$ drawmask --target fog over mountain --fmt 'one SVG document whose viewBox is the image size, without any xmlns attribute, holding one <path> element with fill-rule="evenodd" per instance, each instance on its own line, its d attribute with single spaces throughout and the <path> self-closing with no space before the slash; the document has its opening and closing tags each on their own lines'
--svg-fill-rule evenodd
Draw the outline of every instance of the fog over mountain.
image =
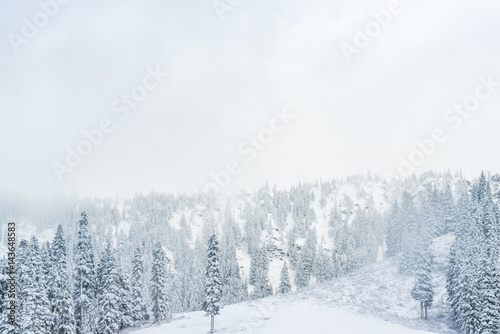
<svg viewBox="0 0 500 334">
<path fill-rule="evenodd" d="M 414 170 L 461 170 L 469 177 L 475 177 L 484 169 L 499 165 L 496 147 L 491 138 L 499 120 L 498 84 L 491 84 L 491 94 L 474 107 L 475 100 L 466 99 L 477 93 L 485 97 L 490 91 L 476 88 L 484 81 L 500 82 L 499 49 L 494 32 L 500 28 L 496 15 L 499 4 L 484 0 L 468 4 L 451 1 L 283 1 L 251 2 L 219 0 L 178 3 L 121 1 L 117 2 L 44 0 L 37 2 L 6 2 L 0 5 L 0 73 L 0 131 L 2 135 L 0 181 L 2 190 L 43 194 L 55 192 L 112 195 L 133 195 L 137 190 L 194 191 L 213 181 L 209 173 L 225 170 L 229 162 L 237 160 L 242 168 L 226 189 L 254 189 L 266 181 L 288 188 L 300 180 L 309 182 L 361 173 L 396 174 L 403 158 L 408 160 L 412 152 L 438 128 L 443 130 L 436 147 Z M 265 133 L 276 111 L 285 109 L 295 116 L 280 132 Z M 238 148 L 252 141 L 251 137 L 259 138 L 253 147 L 259 153 L 250 161 Z M 96 138 L 91 147 L 85 147 L 85 133 L 104 126 L 103 139 Z M 85 155 L 68 166 L 67 159 L 78 146 Z M 60 163 L 68 168 L 60 179 L 53 163 Z M 465 102 L 472 111 L 454 109 Z"/>
<path fill-rule="evenodd" d="M 0 5 L 0 329 L 0 334 L 236 333 L 253 334 L 337 333 L 348 334 L 500 334 L 500 156 L 496 139 L 500 122 L 500 45 L 498 41 L 500 3 L 484 0 L 472 2 L 445 0 L 280 0 L 104 1 L 39 0 L 33 1 L 3 1 Z"/>
</svg>

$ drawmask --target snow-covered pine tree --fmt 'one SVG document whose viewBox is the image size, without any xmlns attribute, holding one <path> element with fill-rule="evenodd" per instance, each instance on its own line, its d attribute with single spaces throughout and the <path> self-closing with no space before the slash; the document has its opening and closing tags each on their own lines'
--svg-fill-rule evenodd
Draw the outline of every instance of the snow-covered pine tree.
<svg viewBox="0 0 500 334">
<path fill-rule="evenodd" d="M 479 333 L 478 330 L 480 326 L 481 307 L 481 299 L 479 294 L 480 288 L 478 278 L 474 275 L 466 273 L 461 281 L 462 285 L 460 289 L 461 299 L 461 303 L 457 306 L 458 315 L 455 320 L 463 333 Z"/>
<path fill-rule="evenodd" d="M 101 334 L 114 334 L 119 332 L 121 319 L 120 306 L 121 302 L 120 297 L 121 297 L 116 262 L 110 241 L 108 241 L 106 249 L 102 255 L 97 268 L 97 288 L 98 310 L 97 332 Z"/>
<path fill-rule="evenodd" d="M 203 303 L 203 310 L 205 311 L 206 315 L 211 317 L 211 333 L 215 333 L 214 322 L 214 317 L 219 314 L 222 307 L 220 301 L 221 301 L 222 293 L 219 252 L 219 244 L 216 235 L 212 235 L 208 241 L 207 256 L 208 263 L 207 263 L 205 287 L 205 297 Z"/>
<path fill-rule="evenodd" d="M 492 200 L 489 183 L 484 194 L 481 203 L 478 203 L 478 211 L 480 216 L 481 228 L 484 234 L 483 242 L 480 244 L 481 248 L 479 261 L 480 265 L 478 269 L 481 304 L 480 325 L 479 332 L 488 334 L 493 333 L 497 333 L 500 329 L 500 286 L 499 257 L 500 225 L 498 207 Z"/>
<path fill-rule="evenodd" d="M 298 237 L 296 232 L 293 228 L 289 233 L 287 242 L 288 254 L 289 261 L 291 268 L 296 269 L 297 264 L 298 260 L 298 248 L 297 241 Z"/>
<path fill-rule="evenodd" d="M 443 201 L 444 201 L 440 195 L 437 188 L 434 186 L 429 191 L 424 201 L 422 210 L 424 211 L 423 214 L 427 215 L 426 219 L 433 223 L 429 224 L 428 222 L 428 227 L 429 227 L 433 237 L 443 235 L 446 231 L 446 213 Z"/>
<path fill-rule="evenodd" d="M 18 311 L 19 317 L 19 329 L 21 333 L 34 334 L 41 334 L 50 333 L 51 317 L 46 284 L 42 268 L 43 264 L 40 247 L 37 238 L 33 236 L 26 250 L 23 254 L 25 257 L 23 261 L 24 265 L 20 270 L 21 279 L 23 283 L 22 308 Z"/>
<path fill-rule="evenodd" d="M 223 236 L 220 247 L 220 262 L 222 285 L 222 292 L 221 305 L 230 305 L 245 300 L 248 296 L 247 289 L 241 278 L 239 265 L 236 256 L 236 240 L 240 232 L 239 231 L 232 217 L 231 212 L 226 209 L 226 222 L 223 227 Z M 229 208 L 230 203 L 228 202 L 225 208 Z"/>
<path fill-rule="evenodd" d="M 148 320 L 149 316 L 143 296 L 144 280 L 143 281 L 144 272 L 142 254 L 141 248 L 137 247 L 135 251 L 134 256 L 132 262 L 132 275 L 131 279 L 132 289 L 132 296 L 133 306 L 132 311 L 133 321 L 137 324 L 144 321 Z"/>
<path fill-rule="evenodd" d="M 284 261 L 280 277 L 280 285 L 279 285 L 277 293 L 287 293 L 291 292 L 291 286 L 288 269 L 286 262 L 287 261 Z"/>
<path fill-rule="evenodd" d="M 411 292 L 412 297 L 416 300 L 420 302 L 421 315 L 421 319 L 428 320 L 427 310 L 432 306 L 434 295 L 432 280 L 431 266 L 432 258 L 428 241 L 421 240 L 418 244 L 419 254 L 416 267 L 415 274 L 416 277 L 415 284 Z"/>
<path fill-rule="evenodd" d="M 401 213 L 401 209 L 397 201 L 395 201 L 392 206 L 387 222 L 387 228 L 386 232 L 387 236 L 387 256 L 396 256 L 400 252 L 402 248 L 401 243 L 402 234 Z"/>
<path fill-rule="evenodd" d="M 2 298 L 1 302 L 2 308 L 1 306 L 0 323 L 0 334 L 8 334 L 15 333 L 16 329 L 15 322 L 13 326 L 11 322 L 13 320 L 9 319 L 10 309 L 9 311 L 8 306 L 10 303 L 10 299 L 7 298 L 7 294 Z"/>
<path fill-rule="evenodd" d="M 273 190 L 273 216 L 275 220 L 276 224 L 280 231 L 284 231 L 287 223 L 287 218 L 288 214 L 291 209 L 290 201 L 288 197 L 288 193 L 285 191 L 281 191 L 274 187 Z"/>
<path fill-rule="evenodd" d="M 0 260 L 0 324 L 0 334 L 8 334 L 15 333 L 16 327 L 10 322 L 14 320 L 10 316 L 10 310 L 9 308 L 10 304 L 10 300 L 8 292 L 9 288 L 9 278 L 8 273 L 11 271 L 8 269 L 6 257 Z"/>
<path fill-rule="evenodd" d="M 21 327 L 21 323 L 24 317 L 28 314 L 22 311 L 26 309 L 27 295 L 27 287 L 29 282 L 29 278 L 27 274 L 28 270 L 28 262 L 29 254 L 28 241 L 24 239 L 20 239 L 17 251 L 16 258 L 17 256 L 16 271 L 17 280 L 16 283 L 16 294 L 17 292 L 16 301 L 16 308 L 17 312 L 21 312 L 16 318 L 15 322 L 16 324 L 16 330 L 19 331 Z"/>
<path fill-rule="evenodd" d="M 457 222 L 456 219 L 457 217 L 456 212 L 456 208 L 453 197 L 450 185 L 448 182 L 445 186 L 443 191 L 441 195 L 441 203 L 443 211 L 445 228 L 445 232 L 450 232 L 455 230 Z"/>
<path fill-rule="evenodd" d="M 461 271 L 461 265 L 459 256 L 461 255 L 460 248 L 461 240 L 457 237 L 451 247 L 450 250 L 449 264 L 446 275 L 446 287 L 448 295 L 448 303 L 449 301 L 452 317 L 458 324 L 457 317 L 458 314 L 457 309 L 458 306 L 461 302 L 461 296 L 459 292 L 460 286 L 460 282 L 462 278 Z"/>
<path fill-rule="evenodd" d="M 121 316 L 120 325 L 120 329 L 126 328 L 134 325 L 133 314 L 133 309 L 135 305 L 132 297 L 132 293 L 130 283 L 130 278 L 119 266 L 118 271 L 118 285 L 119 289 L 120 301 L 119 311 Z"/>
<path fill-rule="evenodd" d="M 484 172 L 481 172 L 480 178 L 479 179 L 474 185 L 472 193 L 472 201 L 476 203 L 482 203 L 489 198 L 491 198 L 490 186 L 486 179 Z"/>
<path fill-rule="evenodd" d="M 304 264 L 304 260 L 308 262 L 310 260 L 305 258 L 304 254 L 301 254 L 297 263 L 297 269 L 295 273 L 295 283 L 298 289 L 303 288 L 308 286 L 309 282 L 309 274 L 308 276 L 305 267 L 307 266 Z"/>
<path fill-rule="evenodd" d="M 273 294 L 273 290 L 271 285 L 269 281 L 269 261 L 266 248 L 262 246 L 256 255 L 256 263 L 254 286 L 254 290 L 252 296 L 253 299 L 263 298 L 269 296 Z"/>
<path fill-rule="evenodd" d="M 155 318 L 159 321 L 168 319 L 168 302 L 169 300 L 167 294 L 167 270 L 166 255 L 161 244 L 159 242 L 154 246 L 153 253 L 153 258 L 150 289 L 152 305 L 152 312 Z"/>
<path fill-rule="evenodd" d="M 464 242 L 464 238 L 470 233 L 470 226 L 472 222 L 472 204 L 470 199 L 467 193 L 463 193 L 460 197 L 458 201 L 456 210 L 457 212 L 458 219 L 455 225 L 455 233 L 457 240 L 460 239 L 460 242 Z"/>
<path fill-rule="evenodd" d="M 69 277 L 69 270 L 67 262 L 67 248 L 63 230 L 61 225 L 58 225 L 54 239 L 52 243 L 52 267 L 49 276 L 50 303 L 52 318 L 52 333 L 63 334 L 72 334 L 76 333 L 76 325 L 74 317 L 74 308 Z"/>
<path fill-rule="evenodd" d="M 319 253 L 314 262 L 313 269 L 313 274 L 319 282 L 324 282 L 333 278 L 335 273 L 334 262 L 331 257 L 327 252 L 322 250 Z"/>
<path fill-rule="evenodd" d="M 484 243 L 479 220 L 475 215 L 472 205 L 466 192 L 459 199 L 457 210 L 459 214 L 459 219 L 456 225 L 455 230 L 456 238 L 450 252 L 450 264 L 447 275 L 447 287 L 453 320 L 457 323 L 463 333 L 477 333 L 480 324 L 481 300 L 479 278 L 480 265 L 478 256 L 482 251 L 482 246 Z"/>
<path fill-rule="evenodd" d="M 169 306 L 169 310 L 170 314 L 175 311 L 179 311 L 182 310 L 182 305 L 183 303 L 185 290 L 183 286 L 183 273 L 175 272 L 171 268 L 171 264 L 167 257 L 167 278 L 166 282 L 167 290 L 169 293 L 169 300 L 170 298 Z"/>
<path fill-rule="evenodd" d="M 225 260 L 226 264 L 223 269 L 222 282 L 222 294 L 221 305 L 228 305 L 240 302 L 246 300 L 248 296 L 247 288 L 240 276 L 238 263 L 235 256 L 231 256 Z"/>
<path fill-rule="evenodd" d="M 417 262 L 417 256 L 416 251 L 417 247 L 416 242 L 419 228 L 417 218 L 417 212 L 414 203 L 414 199 L 412 195 L 407 192 L 404 192 L 402 197 L 401 212 L 402 235 L 401 240 L 402 255 L 400 263 L 400 272 L 407 274 L 413 274 L 415 271 L 415 265 Z"/>
<path fill-rule="evenodd" d="M 479 286 L 481 293 L 481 307 L 479 333 L 490 334 L 498 333 L 500 329 L 500 280 L 497 262 L 490 258 L 484 258 L 482 262 L 482 273 L 479 279 Z"/>
<path fill-rule="evenodd" d="M 260 250 L 256 252 L 251 256 L 251 258 L 249 272 L 249 283 L 253 285 L 255 285 L 258 277 L 261 264 L 260 263 Z"/>
<path fill-rule="evenodd" d="M 201 238 L 197 238 L 195 242 L 194 256 L 194 260 L 192 261 L 191 266 L 188 277 L 189 281 L 189 287 L 188 294 L 187 298 L 188 310 L 200 310 L 204 299 L 205 293 L 204 289 L 205 289 L 206 260 L 206 244 Z"/>
<path fill-rule="evenodd" d="M 74 249 L 75 255 L 74 284 L 75 284 L 73 297 L 74 301 L 75 315 L 77 334 L 92 334 L 95 330 L 95 301 L 96 283 L 94 255 L 87 214 L 82 211 L 78 226 L 77 239 L 77 243 Z"/>
<path fill-rule="evenodd" d="M 313 268 L 313 264 L 315 259 L 316 245 L 316 234 L 314 230 L 309 232 L 308 237 L 304 246 L 301 251 L 297 265 L 297 269 L 295 278 L 295 282 L 298 288 L 302 288 L 308 286 L 311 276 Z"/>
</svg>

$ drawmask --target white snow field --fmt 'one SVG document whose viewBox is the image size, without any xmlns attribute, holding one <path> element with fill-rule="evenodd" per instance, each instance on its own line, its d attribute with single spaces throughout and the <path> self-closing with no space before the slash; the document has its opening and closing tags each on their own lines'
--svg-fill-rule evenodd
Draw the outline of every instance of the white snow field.
<svg viewBox="0 0 500 334">
<path fill-rule="evenodd" d="M 386 259 L 341 278 L 291 293 L 224 307 L 220 315 L 216 317 L 216 333 L 261 334 L 310 334 L 321 333 L 358 334 L 377 334 L 456 333 L 449 317 L 445 291 L 445 276 L 447 255 L 454 236 L 447 235 L 434 240 L 433 245 L 434 262 L 433 267 L 433 282 L 435 289 L 435 302 L 429 313 L 430 320 L 420 321 L 418 303 L 411 298 L 410 293 L 414 282 L 413 278 L 399 274 L 397 270 L 398 263 L 397 259 Z M 128 333 L 141 334 L 183 334 L 208 333 L 210 328 L 210 318 L 204 316 L 204 312 L 194 312 L 174 315 L 174 319 L 169 323 L 149 325 L 139 330 L 130 329 Z"/>
<path fill-rule="evenodd" d="M 342 310 L 320 305 L 310 300 L 302 300 L 298 299 L 288 303 L 284 303 L 285 299 L 275 298 L 270 298 L 263 300 L 233 305 L 225 307 L 220 315 L 216 317 L 216 333 L 261 334 L 319 334 L 323 333 L 360 334 L 424 334 L 429 332 L 409 329 L 401 325 L 395 324 L 368 316 L 355 315 Z M 135 334 L 195 334 L 208 333 L 210 328 L 210 317 L 204 317 L 204 312 L 192 312 L 175 316 L 172 322 L 133 332 Z"/>
</svg>

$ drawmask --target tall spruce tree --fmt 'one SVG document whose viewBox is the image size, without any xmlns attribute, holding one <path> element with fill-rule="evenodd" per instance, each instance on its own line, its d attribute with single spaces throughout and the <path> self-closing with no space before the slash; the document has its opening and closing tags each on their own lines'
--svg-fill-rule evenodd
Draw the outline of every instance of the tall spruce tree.
<svg viewBox="0 0 500 334">
<path fill-rule="evenodd" d="M 407 192 L 404 192 L 402 197 L 401 210 L 402 224 L 401 249 L 403 254 L 402 255 L 400 263 L 400 271 L 405 274 L 414 274 L 418 255 L 416 252 L 417 248 L 416 242 L 419 229 L 416 210 L 413 196 Z"/>
<path fill-rule="evenodd" d="M 319 282 L 324 282 L 333 278 L 335 274 L 334 262 L 329 254 L 325 251 L 321 250 L 316 258 L 314 262 L 313 270 L 313 274 Z"/>
<path fill-rule="evenodd" d="M 483 172 L 479 179 L 472 186 L 470 202 L 465 194 L 459 199 L 457 211 L 459 213 L 455 229 L 456 238 L 450 253 L 450 264 L 447 277 L 447 286 L 452 313 L 452 317 L 463 333 L 498 333 L 500 326 L 500 293 L 499 260 L 500 224 L 498 206 L 492 200 L 491 188 Z"/>
<path fill-rule="evenodd" d="M 107 246 L 99 262 L 97 269 L 97 284 L 98 314 L 97 331 L 98 333 L 107 334 L 117 334 L 120 328 L 121 316 L 120 310 L 121 296 L 116 262 L 110 241 L 108 241 Z"/>
<path fill-rule="evenodd" d="M 95 330 L 95 303 L 96 283 L 94 255 L 87 214 L 82 211 L 78 226 L 77 239 L 75 250 L 74 248 L 75 256 L 74 282 L 75 286 L 73 300 L 74 298 L 75 318 L 76 322 L 77 334 L 93 334 Z"/>
<path fill-rule="evenodd" d="M 311 276 L 313 268 L 313 264 L 315 260 L 316 246 L 316 233 L 314 231 L 309 233 L 307 238 L 306 243 L 302 249 L 297 264 L 297 269 L 295 278 L 295 282 L 298 288 L 302 288 L 308 286 Z"/>
<path fill-rule="evenodd" d="M 33 236 L 24 253 L 24 266 L 20 268 L 21 279 L 23 283 L 22 304 L 19 314 L 19 329 L 21 333 L 34 334 L 41 334 L 50 333 L 51 321 L 50 307 L 47 292 L 47 288 L 44 274 L 42 268 L 43 264 L 40 246 L 37 238 Z"/>
<path fill-rule="evenodd" d="M 161 244 L 159 242 L 154 246 L 153 253 L 153 260 L 151 272 L 151 283 L 150 287 L 152 306 L 152 311 L 155 318 L 159 321 L 168 319 L 168 302 L 169 300 L 167 294 L 167 264 L 166 255 Z"/>
<path fill-rule="evenodd" d="M 415 273 L 416 277 L 415 284 L 411 292 L 412 297 L 416 300 L 420 302 L 421 319 L 428 320 L 428 310 L 432 305 L 434 296 L 434 292 L 432 283 L 431 264 L 432 260 L 430 248 L 428 242 L 421 240 L 419 243 L 419 255 Z"/>
<path fill-rule="evenodd" d="M 17 256 L 16 271 L 17 280 L 16 283 L 16 292 L 17 294 L 15 304 L 16 302 L 16 310 L 20 310 L 19 315 L 15 320 L 16 330 L 20 331 L 21 327 L 21 323 L 24 317 L 28 315 L 28 313 L 23 311 L 27 309 L 27 287 L 29 282 L 28 267 L 29 250 L 28 245 L 28 241 L 24 239 L 21 239 L 18 246 L 17 251 L 16 258 Z"/>
<path fill-rule="evenodd" d="M 119 298 L 120 302 L 119 306 L 120 320 L 120 329 L 121 329 L 135 325 L 134 324 L 133 316 L 134 317 L 133 309 L 135 305 L 132 297 L 132 293 L 130 283 L 130 279 L 128 275 L 124 273 L 121 267 L 119 267 L 117 276 L 118 280 Z"/>
<path fill-rule="evenodd" d="M 203 303 L 203 310 L 205 311 L 206 315 L 211 317 L 211 333 L 215 333 L 214 320 L 214 316 L 220 314 L 222 292 L 220 264 L 219 253 L 219 244 L 216 235 L 212 235 L 208 241 L 207 258 L 208 263 L 207 263 L 205 287 L 205 297 Z"/>
<path fill-rule="evenodd" d="M 10 304 L 11 299 L 9 295 L 10 286 L 11 286 L 10 268 L 7 263 L 7 258 L 0 259 L 0 334 L 6 334 L 15 333 L 16 328 L 15 325 L 15 307 Z M 10 312 L 13 311 L 13 314 Z"/>
<path fill-rule="evenodd" d="M 286 262 L 287 261 L 284 261 L 280 277 L 280 282 L 277 293 L 282 293 L 282 294 L 291 292 L 291 286 L 288 269 Z"/>
<path fill-rule="evenodd" d="M 497 262 L 490 258 L 485 258 L 482 262 L 482 274 L 479 279 L 479 286 L 481 293 L 481 311 L 479 321 L 480 322 L 479 331 L 482 334 L 491 334 L 498 333 L 500 329 L 500 281 Z"/>
<path fill-rule="evenodd" d="M 226 210 L 226 222 L 224 225 L 223 230 L 225 234 L 220 249 L 220 254 L 221 264 L 220 262 L 222 285 L 222 292 L 221 305 L 230 305 L 247 299 L 248 295 L 247 288 L 240 276 L 240 269 L 236 255 L 236 239 L 239 232 L 234 222 L 230 211 Z M 229 202 L 226 207 L 227 209 L 229 206 Z"/>
<path fill-rule="evenodd" d="M 402 247 L 401 243 L 402 233 L 402 229 L 403 227 L 401 221 L 401 209 L 397 201 L 393 205 L 387 221 L 387 232 L 386 230 L 387 238 L 387 256 L 396 256 L 401 251 Z"/>
<path fill-rule="evenodd" d="M 144 280 L 143 281 L 144 272 L 142 254 L 141 248 L 137 247 L 135 251 L 134 256 L 132 262 L 132 276 L 131 280 L 132 288 L 132 295 L 133 307 L 132 312 L 133 320 L 136 324 L 145 321 L 149 319 L 149 316 L 143 296 Z"/>
<path fill-rule="evenodd" d="M 446 286 L 448 297 L 448 302 L 449 302 L 452 315 L 452 318 L 456 321 L 457 308 L 461 301 L 459 291 L 459 283 L 461 279 L 460 264 L 458 256 L 460 254 L 460 250 L 458 247 L 460 244 L 457 237 L 452 245 L 450 249 L 450 253 L 449 264 L 446 275 Z"/>
<path fill-rule="evenodd" d="M 453 197 L 450 185 L 448 182 L 445 186 L 443 191 L 441 195 L 441 203 L 443 211 L 443 215 L 445 227 L 445 232 L 450 232 L 456 230 L 457 219 L 456 208 Z"/>
<path fill-rule="evenodd" d="M 15 333 L 16 327 L 15 328 L 15 310 L 13 310 L 15 307 L 10 304 L 9 292 L 11 283 L 10 273 L 9 275 L 10 270 L 7 264 L 7 260 L 5 258 L 0 261 L 0 326 L 0 334 L 6 334 Z M 13 312 L 14 314 L 11 314 L 11 309 Z"/>
<path fill-rule="evenodd" d="M 52 318 L 52 328 L 51 333 L 58 334 L 72 334 L 76 333 L 76 325 L 74 317 L 74 308 L 69 277 L 69 270 L 67 262 L 67 248 L 63 230 L 61 225 L 58 225 L 57 230 L 52 245 L 52 267 L 49 276 L 49 281 L 51 294 L 50 303 Z"/>
<path fill-rule="evenodd" d="M 478 208 L 482 230 L 484 234 L 484 241 L 481 245 L 480 259 L 477 259 L 481 266 L 478 268 L 479 278 L 479 285 L 481 298 L 480 333 L 497 333 L 500 329 L 500 285 L 499 258 L 500 224 L 498 211 L 498 207 L 492 200 L 489 184 L 487 182 L 487 189 Z"/>
<path fill-rule="evenodd" d="M 254 284 L 254 290 L 252 296 L 253 299 L 263 298 L 269 296 L 273 294 L 273 290 L 269 280 L 269 261 L 266 248 L 264 245 L 255 255 L 255 276 L 253 286 Z"/>
</svg>

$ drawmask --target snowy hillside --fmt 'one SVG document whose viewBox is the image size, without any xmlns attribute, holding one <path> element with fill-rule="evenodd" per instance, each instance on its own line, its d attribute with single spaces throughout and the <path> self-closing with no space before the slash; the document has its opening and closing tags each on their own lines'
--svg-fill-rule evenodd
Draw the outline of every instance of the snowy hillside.
<svg viewBox="0 0 500 334">
<path fill-rule="evenodd" d="M 430 318 L 427 322 L 419 319 L 418 303 L 410 297 L 410 291 L 414 283 L 414 278 L 398 274 L 397 258 L 386 259 L 341 278 L 288 294 L 226 306 L 216 320 L 217 333 L 264 334 L 268 333 L 285 334 L 305 333 L 380 334 L 393 334 L 433 333 L 450 334 L 457 333 L 448 315 L 449 307 L 446 302 L 445 287 L 445 273 L 450 246 L 454 239 L 453 235 L 445 235 L 434 240 L 432 247 L 434 259 L 433 266 L 433 283 L 436 295 L 435 302 L 430 312 Z M 175 314 L 171 323 L 147 325 L 142 329 L 129 331 L 135 334 L 159 334 L 164 333 L 179 334 L 206 333 L 211 321 L 201 312 Z"/>
<path fill-rule="evenodd" d="M 432 267 L 433 283 L 435 294 L 434 303 L 430 311 L 430 317 L 428 321 L 419 320 L 419 307 L 418 302 L 411 298 L 410 292 L 415 281 L 414 277 L 398 274 L 398 258 L 389 258 L 355 272 L 346 276 L 311 288 L 305 293 L 310 294 L 327 305 L 358 314 L 364 314 L 376 317 L 412 328 L 423 329 L 438 333 L 456 333 L 454 325 L 449 318 L 449 306 L 446 300 L 445 286 L 446 282 L 446 271 L 450 246 L 454 239 L 453 235 L 445 235 L 434 240 L 432 246 L 434 259 Z"/>
<path fill-rule="evenodd" d="M 477 264 L 488 250 L 465 247 L 473 239 L 478 244 L 496 240 L 485 235 L 478 241 L 467 236 L 480 236 L 485 226 L 500 225 L 485 218 L 498 216 L 487 214 L 476 220 L 478 208 L 489 214 L 499 208 L 491 199 L 489 183 L 483 174 L 475 184 L 458 175 L 429 173 L 416 177 L 388 180 L 370 176 L 355 176 L 342 180 L 300 184 L 285 191 L 266 185 L 252 193 L 175 195 L 155 192 L 123 199 L 69 198 L 62 204 L 50 200 L 17 202 L 0 197 L 0 217 L 18 222 L 19 237 L 30 239 L 20 243 L 20 272 L 39 272 L 44 277 L 23 276 L 22 289 L 26 291 L 41 291 L 53 281 L 64 282 L 60 290 L 60 296 L 70 296 L 75 293 L 94 300 L 99 309 L 77 304 L 87 311 L 74 312 L 77 323 L 85 312 L 98 321 L 84 319 L 88 326 L 143 333 L 207 333 L 209 320 L 200 313 L 205 305 L 207 291 L 218 292 L 213 300 L 225 307 L 216 321 L 220 333 L 281 333 L 307 332 L 318 333 L 336 328 L 342 333 L 415 333 L 419 330 L 431 333 L 453 334 L 457 332 L 452 318 L 466 311 L 466 300 L 462 301 L 461 280 L 470 278 L 462 273 L 474 272 L 477 280 L 482 271 L 465 267 L 471 257 Z M 500 178 L 491 177 L 493 194 L 500 193 Z M 80 289 L 86 272 L 91 283 L 85 291 Z M 0 277 L 0 287 L 7 288 L 6 276 Z M 215 288 L 207 289 L 207 279 L 212 279 Z M 27 328 L 32 328 L 30 317 L 22 323 Z M 448 292 L 455 303 L 448 305 Z M 476 228 L 470 233 L 466 233 L 471 224 Z M 457 246 L 465 251 L 457 256 Z M 208 262 L 214 272 L 209 274 Z M 5 241 L 5 229 L 0 237 Z M 477 291 L 479 301 L 483 291 Z M 145 324 L 139 331 L 137 324 Z M 56 236 L 51 240 L 58 224 Z"/>
<path fill-rule="evenodd" d="M 52 198 L 34 201 L 11 199 L 8 195 L 0 196 L 0 217 L 5 221 L 15 220 L 18 225 L 18 239 L 28 239 L 35 234 L 41 243 L 52 240 L 57 224 L 61 224 L 68 233 L 69 246 L 71 251 L 76 224 L 81 211 L 85 210 L 89 215 L 91 229 L 95 231 L 98 250 L 103 251 L 105 244 L 105 236 L 110 235 L 116 243 L 136 244 L 139 239 L 150 239 L 150 233 L 160 224 L 155 239 L 162 240 L 177 239 L 176 233 L 183 234 L 188 226 L 190 237 L 185 240 L 191 249 L 195 249 L 197 240 L 206 240 L 207 231 L 215 231 L 224 236 L 223 224 L 229 220 L 241 231 L 236 242 L 236 252 L 242 278 L 248 279 L 251 259 L 248 232 L 246 228 L 250 218 L 263 221 L 264 228 L 256 234 L 254 244 L 258 247 L 265 243 L 271 244 L 274 250 L 270 257 L 269 278 L 274 288 L 278 285 L 283 259 L 288 259 L 291 246 L 300 249 L 306 241 L 306 230 L 314 230 L 317 248 L 329 254 L 335 247 L 332 228 L 334 224 L 352 223 L 358 210 L 367 210 L 382 216 L 369 218 L 380 222 L 377 229 L 379 248 L 376 257 L 380 259 L 384 250 L 382 239 L 383 217 L 404 189 L 418 196 L 424 190 L 434 186 L 441 187 L 445 183 L 449 183 L 456 194 L 463 178 L 449 175 L 424 175 L 419 179 L 399 181 L 395 180 L 388 181 L 377 177 L 353 176 L 343 180 L 335 180 L 308 185 L 300 184 L 292 190 L 284 190 L 284 198 L 276 200 L 276 191 L 266 185 L 253 194 L 243 192 L 230 195 L 221 194 L 217 197 L 208 199 L 198 196 L 190 198 L 152 193 L 138 196 L 133 199 L 102 199 Z M 280 223 L 273 207 L 280 201 L 286 201 L 290 207 L 283 209 L 285 216 Z M 0 253 L 6 253 L 6 228 L 0 230 Z M 171 261 L 175 256 L 170 243 L 165 245 Z M 134 247 L 124 247 L 125 256 L 131 258 Z M 338 214 L 338 222 L 332 222 L 333 213 Z M 290 239 L 293 230 L 296 240 L 292 243 Z M 297 219 L 300 215 L 305 215 L 304 222 Z M 297 228 L 299 224 L 304 224 L 302 231 Z M 313 274 L 311 283 L 317 281 Z M 303 202 L 301 196 L 308 196 Z M 297 198 L 292 199 L 292 191 Z M 168 232 L 163 224 L 168 224 Z M 296 285 L 292 278 L 294 289 Z"/>
<path fill-rule="evenodd" d="M 319 304 L 314 300 L 302 300 L 298 298 L 291 302 L 282 298 L 268 298 L 268 299 L 228 306 L 224 309 L 222 314 L 216 318 L 216 333 L 261 334 L 302 334 L 307 333 L 322 334 L 331 333 L 354 334 L 423 334 L 432 332 L 414 330 L 369 316 L 362 316 Z M 194 312 L 177 315 L 171 323 L 140 330 L 128 332 L 135 334 L 202 334 L 209 333 L 210 319 L 204 316 L 203 312 Z"/>
</svg>

